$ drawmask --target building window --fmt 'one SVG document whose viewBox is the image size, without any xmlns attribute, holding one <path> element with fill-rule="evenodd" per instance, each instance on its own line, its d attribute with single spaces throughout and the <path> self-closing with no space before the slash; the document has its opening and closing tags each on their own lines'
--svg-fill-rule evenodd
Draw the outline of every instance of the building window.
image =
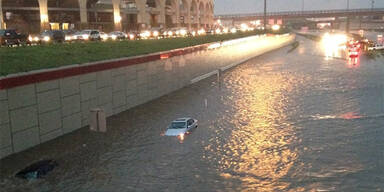
<svg viewBox="0 0 384 192">
<path fill-rule="evenodd" d="M 60 28 L 60 24 L 58 23 L 50 23 L 51 30 L 59 30 Z"/>
<path fill-rule="evenodd" d="M 69 23 L 63 23 L 62 26 L 63 31 L 64 30 L 68 30 L 69 28 Z"/>
</svg>

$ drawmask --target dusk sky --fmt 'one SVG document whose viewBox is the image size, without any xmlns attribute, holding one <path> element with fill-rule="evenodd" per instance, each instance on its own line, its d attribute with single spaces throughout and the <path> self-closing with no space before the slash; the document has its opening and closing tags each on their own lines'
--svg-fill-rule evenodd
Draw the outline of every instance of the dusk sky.
<svg viewBox="0 0 384 192">
<path fill-rule="evenodd" d="M 242 13 L 246 13 L 263 12 L 263 0 L 215 0 L 215 14 L 223 14 Z M 346 8 L 347 4 L 347 0 L 304 0 L 305 10 L 317 10 L 338 9 L 342 9 Z M 268 7 L 268 11 L 287 11 L 302 10 L 302 0 L 267 0 Z M 350 9 L 359 8 L 371 8 L 371 0 L 350 0 Z M 375 0 L 374 4 L 375 8 L 384 8 L 384 0 Z"/>
</svg>

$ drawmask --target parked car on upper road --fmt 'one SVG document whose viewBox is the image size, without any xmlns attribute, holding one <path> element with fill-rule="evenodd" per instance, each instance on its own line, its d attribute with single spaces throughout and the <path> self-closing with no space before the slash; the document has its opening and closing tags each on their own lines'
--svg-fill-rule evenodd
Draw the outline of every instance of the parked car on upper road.
<svg viewBox="0 0 384 192">
<path fill-rule="evenodd" d="M 41 36 L 40 39 L 41 41 L 46 43 L 51 42 L 60 42 L 60 43 L 65 41 L 65 33 L 63 31 L 59 30 L 45 30 L 47 31 L 43 31 L 40 36 Z"/>
<path fill-rule="evenodd" d="M 119 39 L 120 40 L 128 38 L 128 35 L 126 33 L 118 31 L 113 31 L 115 32 L 112 32 L 108 34 L 109 38 L 111 38 L 113 40 Z"/>
<path fill-rule="evenodd" d="M 136 31 L 130 31 L 129 34 L 129 39 L 132 40 L 137 40 L 141 39 L 140 32 Z"/>
<path fill-rule="evenodd" d="M 74 35 L 73 39 L 78 40 L 89 40 L 93 41 L 97 40 L 101 40 L 100 32 L 97 30 L 84 30 L 79 32 L 78 32 Z"/>
<path fill-rule="evenodd" d="M 63 31 L 65 35 L 65 41 L 70 41 L 75 40 L 73 39 L 74 35 L 77 31 L 73 30 L 72 30 L 63 30 Z"/>
<path fill-rule="evenodd" d="M 18 45 L 22 43 L 26 43 L 27 39 L 28 38 L 24 35 L 16 32 L 16 30 L 12 29 L 3 29 L 1 30 L 0 31 L 0 45 L 3 46 L 5 45 L 6 46 Z"/>
<path fill-rule="evenodd" d="M 103 41 L 105 41 L 109 39 L 109 38 L 108 34 L 104 33 L 105 32 L 100 32 L 100 36 Z"/>
</svg>

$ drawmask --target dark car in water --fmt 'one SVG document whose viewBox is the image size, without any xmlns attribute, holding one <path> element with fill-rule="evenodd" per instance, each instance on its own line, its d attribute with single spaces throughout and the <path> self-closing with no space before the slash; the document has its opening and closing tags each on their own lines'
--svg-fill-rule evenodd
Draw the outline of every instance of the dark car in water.
<svg viewBox="0 0 384 192">
<path fill-rule="evenodd" d="M 7 46 L 18 45 L 26 41 L 26 36 L 18 33 L 17 34 L 16 30 L 12 29 L 4 29 L 0 30 L 0 45 L 3 46 Z"/>
</svg>

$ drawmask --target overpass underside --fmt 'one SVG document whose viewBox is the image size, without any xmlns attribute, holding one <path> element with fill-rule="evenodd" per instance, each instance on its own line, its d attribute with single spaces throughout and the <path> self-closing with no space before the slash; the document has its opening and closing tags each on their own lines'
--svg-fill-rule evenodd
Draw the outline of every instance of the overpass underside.
<svg viewBox="0 0 384 192">
<path fill-rule="evenodd" d="M 355 22 L 366 24 L 367 23 L 372 23 L 372 25 L 381 25 L 380 22 L 384 20 L 384 9 L 380 8 L 381 9 L 365 9 L 343 10 L 334 10 L 312 11 L 283 12 L 267 13 L 267 18 L 268 24 L 272 22 L 274 23 L 278 20 L 282 21 L 282 23 L 287 24 L 310 25 L 316 25 L 317 22 L 306 20 L 312 18 L 335 18 L 332 20 L 330 19 L 329 22 L 332 23 L 332 26 L 337 27 L 346 22 L 347 18 Z M 257 20 L 263 22 L 264 18 L 264 13 L 258 13 L 256 14 L 248 14 L 226 15 L 219 15 L 215 16 L 215 19 L 220 19 L 222 23 L 228 23 L 232 25 L 237 25 Z M 376 19 L 373 22 L 372 19 Z"/>
</svg>

